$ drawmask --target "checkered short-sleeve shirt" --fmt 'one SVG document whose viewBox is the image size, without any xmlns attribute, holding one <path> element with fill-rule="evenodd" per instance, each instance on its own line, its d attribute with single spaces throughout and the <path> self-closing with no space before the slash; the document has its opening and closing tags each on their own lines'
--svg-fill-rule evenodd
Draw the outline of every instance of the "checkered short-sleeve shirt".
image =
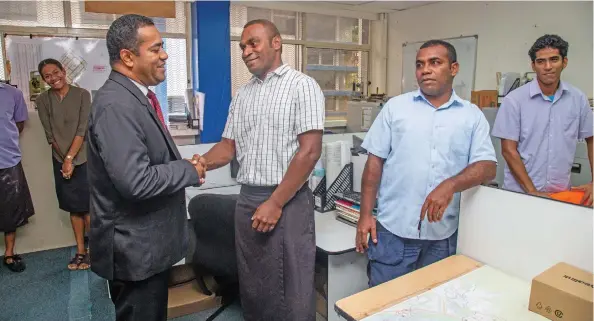
<svg viewBox="0 0 594 321">
<path fill-rule="evenodd" d="M 268 74 L 265 80 L 254 77 L 245 85 L 241 87 L 232 101 L 223 137 L 235 141 L 237 159 L 240 165 L 237 180 L 240 184 L 260 186 L 274 186 L 280 183 L 288 168 L 290 162 L 299 148 L 298 135 L 311 130 L 323 130 L 325 118 L 325 100 L 322 90 L 314 79 L 296 70 L 285 64 Z"/>
</svg>

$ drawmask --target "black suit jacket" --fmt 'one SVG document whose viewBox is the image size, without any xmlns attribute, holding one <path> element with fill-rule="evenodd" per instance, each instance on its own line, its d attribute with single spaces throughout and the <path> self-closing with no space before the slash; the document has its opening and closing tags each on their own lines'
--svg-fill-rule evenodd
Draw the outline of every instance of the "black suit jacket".
<svg viewBox="0 0 594 321">
<path fill-rule="evenodd" d="M 100 276 L 109 280 L 115 279 L 133 281 L 143 280 L 167 269 L 184 257 L 187 250 L 188 231 L 184 187 L 199 185 L 199 177 L 194 167 L 187 161 L 182 159 L 170 135 L 160 122 L 149 100 L 128 78 L 113 70 L 106 82 L 97 92 L 92 104 L 88 128 L 88 172 L 91 196 L 90 212 L 91 222 L 89 242 L 92 270 Z"/>
</svg>

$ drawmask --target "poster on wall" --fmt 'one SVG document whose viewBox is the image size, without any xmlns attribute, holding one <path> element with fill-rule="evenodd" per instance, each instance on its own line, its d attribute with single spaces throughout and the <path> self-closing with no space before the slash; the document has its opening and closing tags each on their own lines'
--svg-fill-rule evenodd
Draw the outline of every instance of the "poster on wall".
<svg viewBox="0 0 594 321">
<path fill-rule="evenodd" d="M 37 69 L 38 65 L 43 59 L 52 58 L 61 62 L 65 68 L 68 81 L 72 84 L 92 92 L 98 90 L 107 79 L 111 70 L 105 39 L 57 37 L 35 37 L 31 38 L 27 36 L 7 36 L 5 40 L 7 57 L 11 64 L 11 70 L 10 79 L 12 83 L 22 90 L 28 101 L 29 107 L 33 109 L 36 96 L 48 88 L 41 78 Z"/>
</svg>

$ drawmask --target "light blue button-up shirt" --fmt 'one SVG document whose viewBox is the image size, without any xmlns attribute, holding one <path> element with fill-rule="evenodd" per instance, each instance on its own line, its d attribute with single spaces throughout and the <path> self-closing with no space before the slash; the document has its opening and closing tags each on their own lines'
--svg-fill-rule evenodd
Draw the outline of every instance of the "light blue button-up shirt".
<svg viewBox="0 0 594 321">
<path fill-rule="evenodd" d="M 490 130 L 488 122 L 479 108 L 460 98 L 454 92 L 448 102 L 436 108 L 417 90 L 390 99 L 378 115 L 366 136 L 362 145 L 368 152 L 385 160 L 378 195 L 378 207 L 377 220 L 390 232 L 400 237 L 414 239 L 440 240 L 448 238 L 457 230 L 460 204 L 460 193 L 455 194 L 453 200 L 446 210 L 441 221 L 431 223 L 425 218 L 418 230 L 422 205 L 429 193 L 445 180 L 458 174 L 470 164 L 479 161 L 496 161 L 495 151 L 489 134 Z"/>
<path fill-rule="evenodd" d="M 0 83 L 0 169 L 10 168 L 16 166 L 21 160 L 21 151 L 19 145 L 19 132 L 16 123 L 26 121 L 28 117 L 27 107 L 24 98 L 23 93 L 18 89 L 9 85 Z"/>
<path fill-rule="evenodd" d="M 593 137 L 593 114 L 585 94 L 576 88 L 562 81 L 552 100 L 543 94 L 537 81 L 533 81 L 513 91 L 506 96 L 498 112 L 493 128 L 492 136 L 518 142 L 518 151 L 530 178 L 538 191 L 551 193 L 568 190 L 571 186 L 571 170 L 575 155 L 578 140 Z M 504 178 L 504 189 L 520 192 L 525 192 L 514 177 L 506 163 Z"/>
</svg>

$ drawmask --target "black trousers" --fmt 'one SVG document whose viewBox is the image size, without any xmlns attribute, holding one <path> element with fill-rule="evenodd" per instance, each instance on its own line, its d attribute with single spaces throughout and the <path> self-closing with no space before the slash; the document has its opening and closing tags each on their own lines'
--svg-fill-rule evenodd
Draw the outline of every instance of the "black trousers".
<svg viewBox="0 0 594 321">
<path fill-rule="evenodd" d="M 169 274 L 170 270 L 166 270 L 147 279 L 140 281 L 130 281 L 114 280 L 109 282 L 111 298 L 115 306 L 116 321 L 167 321 L 168 287 Z"/>
</svg>

